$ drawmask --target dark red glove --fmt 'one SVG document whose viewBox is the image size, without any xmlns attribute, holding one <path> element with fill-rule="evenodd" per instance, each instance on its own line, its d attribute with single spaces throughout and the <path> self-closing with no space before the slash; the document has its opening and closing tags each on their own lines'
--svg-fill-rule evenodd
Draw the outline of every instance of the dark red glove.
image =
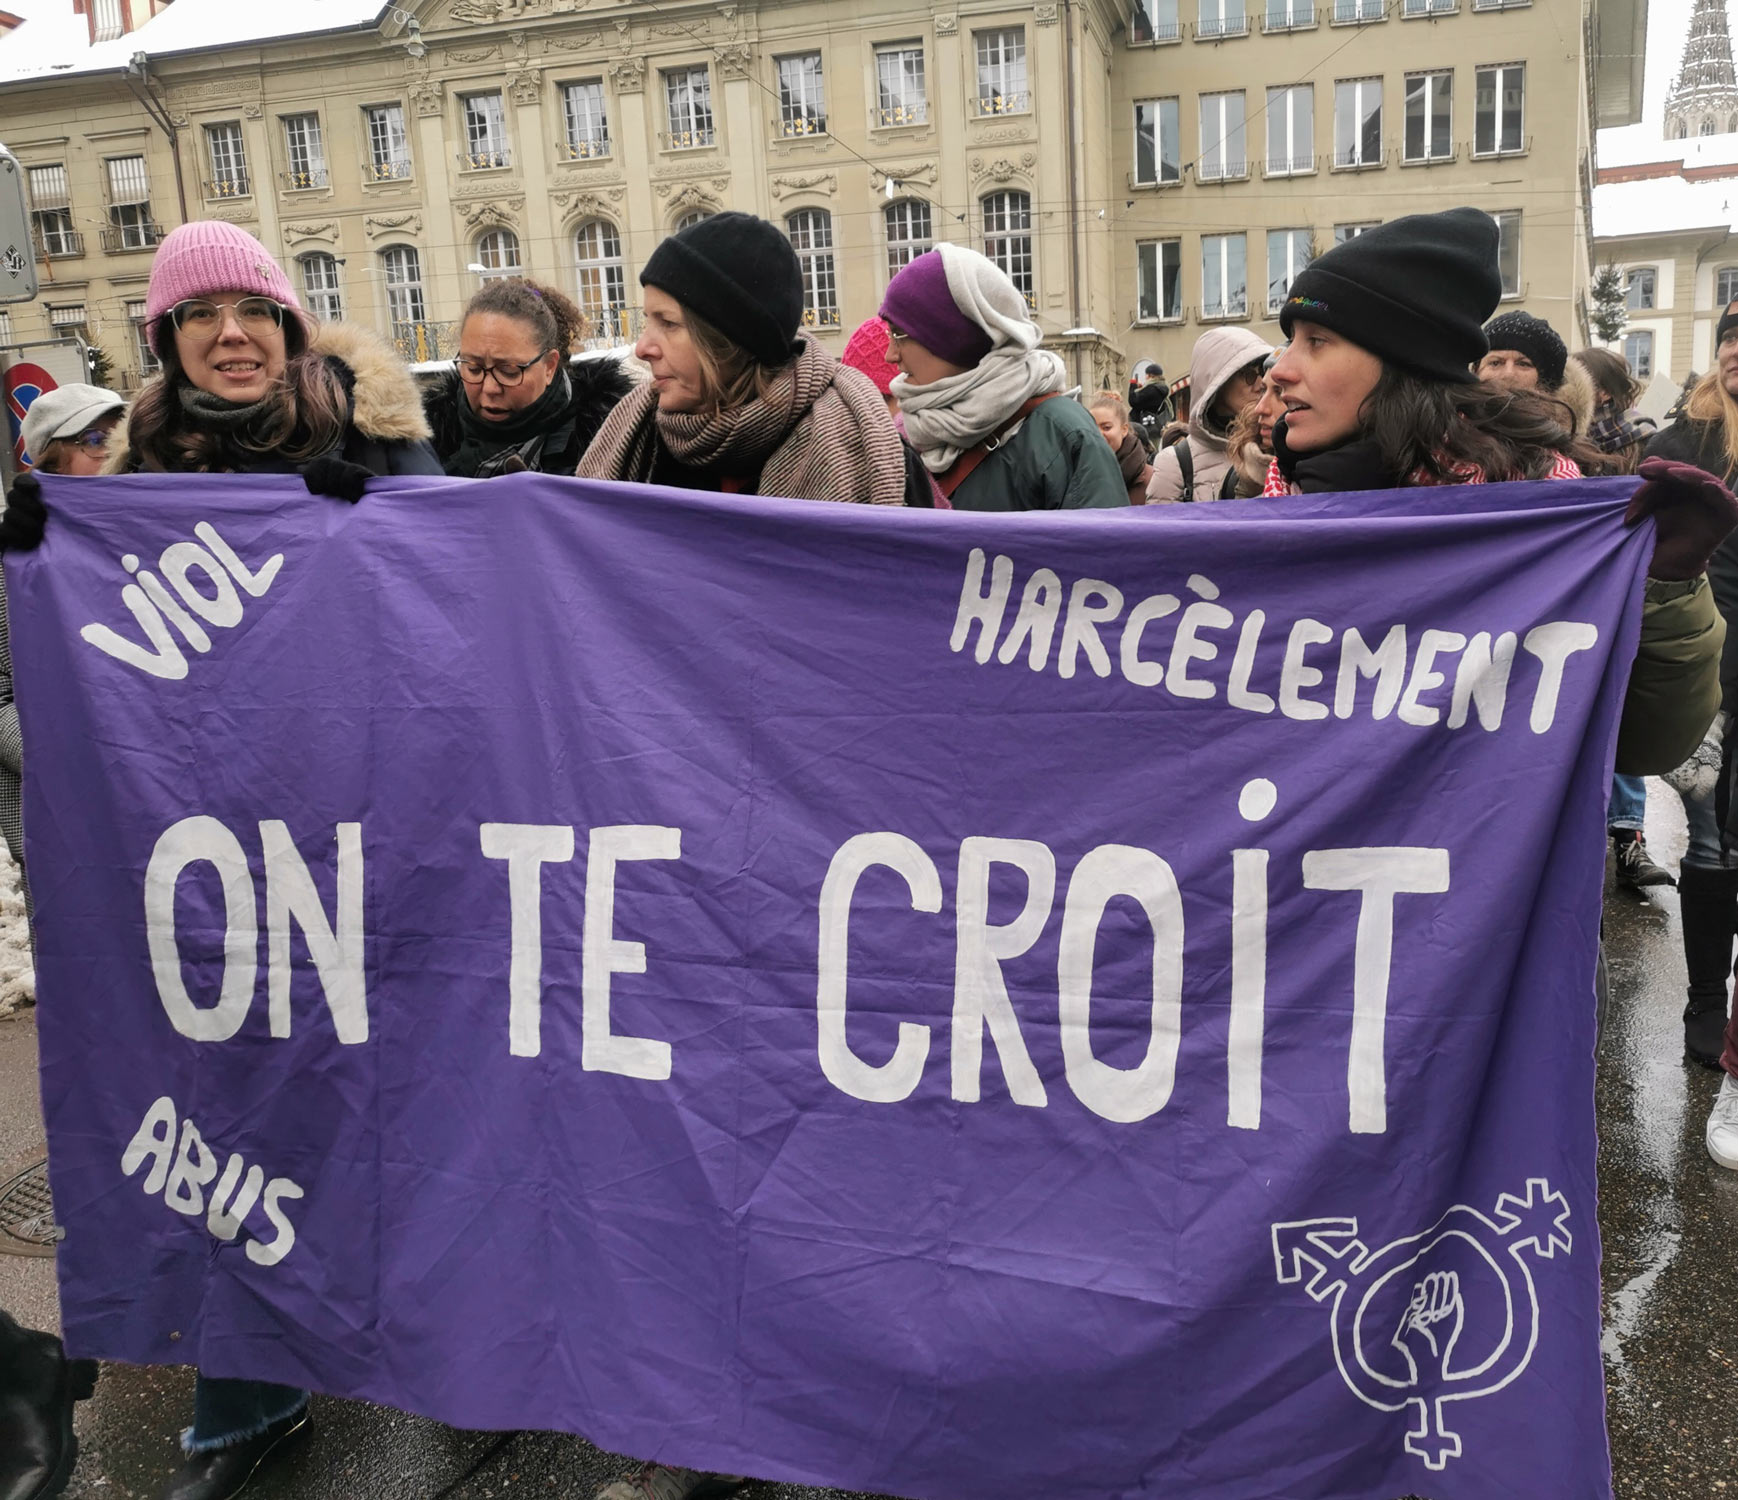
<svg viewBox="0 0 1738 1500">
<path fill-rule="evenodd" d="M 1624 517 L 1626 525 L 1633 525 L 1651 515 L 1656 523 L 1656 540 L 1648 576 L 1665 581 L 1691 580 L 1704 572 L 1716 548 L 1738 524 L 1738 499 L 1716 476 L 1687 463 L 1654 457 L 1643 460 L 1637 472 L 1643 483 L 1635 490 Z"/>
</svg>

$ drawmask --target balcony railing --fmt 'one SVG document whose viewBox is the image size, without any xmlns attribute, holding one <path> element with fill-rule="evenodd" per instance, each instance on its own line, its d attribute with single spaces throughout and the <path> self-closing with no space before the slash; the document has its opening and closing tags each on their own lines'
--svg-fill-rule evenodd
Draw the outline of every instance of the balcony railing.
<svg viewBox="0 0 1738 1500">
<path fill-rule="evenodd" d="M 1513 8 L 1519 8 L 1531 5 L 1534 0 L 1473 0 L 1473 10 L 1503 10 Z"/>
<path fill-rule="evenodd" d="M 1198 40 L 1215 40 L 1247 36 L 1249 32 L 1249 24 L 1247 16 L 1211 19 L 1203 18 L 1196 24 L 1196 35 Z"/>
<path fill-rule="evenodd" d="M 713 147 L 716 143 L 715 131 L 712 126 L 693 129 L 664 132 L 659 137 L 661 148 L 668 151 L 697 149 Z"/>
<path fill-rule="evenodd" d="M 362 175 L 365 182 L 388 182 L 409 180 L 412 175 L 412 162 L 407 158 L 371 159 L 362 164 Z"/>
<path fill-rule="evenodd" d="M 643 315 L 639 308 L 615 307 L 601 309 L 582 307 L 588 332 L 580 341 L 580 348 L 587 350 L 600 350 L 616 348 L 636 341 L 639 335 Z"/>
<path fill-rule="evenodd" d="M 457 352 L 459 327 L 458 322 L 401 322 L 392 324 L 392 340 L 402 358 L 409 362 L 424 362 L 454 358 Z"/>
<path fill-rule="evenodd" d="M 1403 0 L 1401 12 L 1403 18 L 1417 18 L 1448 15 L 1458 12 L 1460 0 Z"/>
<path fill-rule="evenodd" d="M 1486 159 L 1496 157 L 1525 155 L 1530 151 L 1531 136 L 1524 137 L 1518 145 L 1502 147 L 1479 148 L 1475 133 L 1475 141 L 1471 155 L 1476 159 Z"/>
<path fill-rule="evenodd" d="M 1456 144 L 1451 146 L 1445 151 L 1427 153 L 1409 154 L 1403 149 L 1401 157 L 1402 166 L 1422 166 L 1450 164 L 1458 160 L 1460 146 Z"/>
<path fill-rule="evenodd" d="M 807 328 L 836 329 L 841 327 L 841 315 L 837 304 L 818 308 L 805 307 L 802 317 L 802 326 Z"/>
<path fill-rule="evenodd" d="M 291 192 L 328 188 L 330 185 L 328 168 L 322 164 L 299 169 L 293 169 L 280 174 L 280 182 L 283 190 Z"/>
<path fill-rule="evenodd" d="M 459 153 L 458 159 L 461 170 L 469 172 L 502 169 L 512 166 L 512 157 L 510 149 L 503 145 L 479 145 Z"/>
<path fill-rule="evenodd" d="M 1197 162 L 1195 166 L 1195 177 L 1198 182 L 1221 181 L 1234 181 L 1247 179 L 1249 175 L 1249 165 L 1246 159 L 1226 159 L 1212 164 L 1204 160 Z"/>
<path fill-rule="evenodd" d="M 1249 314 L 1247 293 L 1228 298 L 1218 303 L 1204 303 L 1199 310 L 1198 317 L 1200 321 L 1214 321 L 1246 318 Z"/>
<path fill-rule="evenodd" d="M 582 161 L 608 159 L 612 156 L 612 141 L 606 136 L 578 140 L 566 139 L 557 144 L 557 156 L 560 161 Z"/>
<path fill-rule="evenodd" d="M 1285 12 L 1270 12 L 1264 16 L 1262 23 L 1263 33 L 1270 34 L 1315 28 L 1318 24 L 1318 11 L 1313 7 L 1295 7 Z"/>
<path fill-rule="evenodd" d="M 1336 170 L 1368 169 L 1382 166 L 1384 159 L 1383 152 L 1366 152 L 1355 148 L 1347 150 L 1337 150 L 1334 154 L 1334 166 Z"/>
<path fill-rule="evenodd" d="M 1133 45 L 1161 45 L 1181 42 L 1183 33 L 1182 24 L 1178 21 L 1149 21 L 1141 18 L 1130 28 L 1130 40 Z"/>
<path fill-rule="evenodd" d="M 147 222 L 143 223 L 105 228 L 101 232 L 101 240 L 104 252 L 110 254 L 154 249 L 164 237 L 165 231 L 160 224 Z"/>
<path fill-rule="evenodd" d="M 920 103 L 881 107 L 874 111 L 876 128 L 889 128 L 911 125 L 919 125 L 928 123 L 927 100 Z"/>
<path fill-rule="evenodd" d="M 1316 158 L 1312 155 L 1295 157 L 1267 157 L 1264 169 L 1265 176 L 1272 178 L 1312 174 L 1317 170 Z"/>
<path fill-rule="evenodd" d="M 827 122 L 824 114 L 806 114 L 780 119 L 776 130 L 781 138 L 799 138 L 827 134 Z"/>
<path fill-rule="evenodd" d="M 974 112 L 977 117 L 988 117 L 1031 112 L 1031 96 L 1027 91 L 978 95 L 973 101 Z"/>
<path fill-rule="evenodd" d="M 251 197 L 251 184 L 246 173 L 236 173 L 229 176 L 209 181 L 204 184 L 205 198 L 209 201 Z"/>
<path fill-rule="evenodd" d="M 1364 24 L 1386 20 L 1386 9 L 1383 0 L 1335 0 L 1332 16 L 1332 25 Z"/>
<path fill-rule="evenodd" d="M 83 235 L 78 231 L 67 229 L 49 232 L 38 229 L 37 259 L 48 260 L 80 257 L 85 253 Z"/>
</svg>

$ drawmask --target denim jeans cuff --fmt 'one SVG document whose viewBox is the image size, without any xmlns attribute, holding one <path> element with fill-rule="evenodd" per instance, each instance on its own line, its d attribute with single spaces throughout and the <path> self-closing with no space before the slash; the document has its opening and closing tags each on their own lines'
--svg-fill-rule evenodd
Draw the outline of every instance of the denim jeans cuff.
<svg viewBox="0 0 1738 1500">
<path fill-rule="evenodd" d="M 189 1427 L 182 1432 L 180 1442 L 183 1453 L 188 1456 L 221 1451 L 238 1446 L 260 1436 L 270 1427 L 308 1408 L 312 1398 L 305 1392 L 281 1413 L 264 1419 L 245 1429 L 209 1438 L 195 1438 L 195 1428 Z"/>
</svg>

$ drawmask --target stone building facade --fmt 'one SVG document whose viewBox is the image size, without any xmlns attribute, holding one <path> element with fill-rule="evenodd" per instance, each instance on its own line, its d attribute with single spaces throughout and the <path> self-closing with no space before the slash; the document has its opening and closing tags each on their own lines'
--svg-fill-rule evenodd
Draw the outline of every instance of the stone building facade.
<svg viewBox="0 0 1738 1500">
<path fill-rule="evenodd" d="M 37 304 L 14 309 L 0 342 L 78 328 L 109 352 L 122 383 L 135 384 L 151 367 L 137 328 L 152 249 L 169 226 L 207 215 L 242 223 L 282 257 L 313 310 L 389 329 L 412 358 L 450 354 L 458 309 L 484 279 L 521 270 L 577 294 L 602 342 L 633 336 L 639 270 L 657 240 L 695 215 L 740 208 L 783 222 L 804 262 L 810 326 L 834 350 L 876 307 L 892 270 L 939 239 L 984 248 L 1013 274 L 1079 383 L 1112 384 L 1141 356 L 1179 370 L 1203 325 L 1236 319 L 1277 340 L 1269 309 L 1305 255 L 1370 222 L 1468 201 L 1500 215 L 1514 299 L 1571 333 L 1586 285 L 1589 145 L 1599 29 L 1591 12 L 1567 25 L 1555 0 L 1328 0 L 1328 10 L 1291 0 L 1047 0 L 871 0 L 861 5 L 681 0 L 400 0 L 345 30 L 156 53 L 146 24 L 135 64 L 8 77 L 0 42 L 0 136 L 31 171 L 44 287 Z"/>
</svg>

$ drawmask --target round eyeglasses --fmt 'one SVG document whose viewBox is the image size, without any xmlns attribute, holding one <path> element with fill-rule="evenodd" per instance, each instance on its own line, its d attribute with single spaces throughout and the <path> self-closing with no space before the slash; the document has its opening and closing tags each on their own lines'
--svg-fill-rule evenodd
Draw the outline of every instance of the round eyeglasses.
<svg viewBox="0 0 1738 1500">
<path fill-rule="evenodd" d="M 516 386 L 521 383 L 527 370 L 543 361 L 548 356 L 546 351 L 535 359 L 524 362 L 497 362 L 492 364 L 484 361 L 460 356 L 456 362 L 460 378 L 467 384 L 480 387 L 487 378 L 493 377 L 499 387 L 506 388 Z"/>
<path fill-rule="evenodd" d="M 241 331 L 251 336 L 264 336 L 282 329 L 286 308 L 268 297 L 244 297 L 233 304 L 221 304 L 202 299 L 190 299 L 177 304 L 169 310 L 169 317 L 177 331 L 196 343 L 211 342 L 220 335 L 226 310 L 232 312 Z"/>
</svg>

